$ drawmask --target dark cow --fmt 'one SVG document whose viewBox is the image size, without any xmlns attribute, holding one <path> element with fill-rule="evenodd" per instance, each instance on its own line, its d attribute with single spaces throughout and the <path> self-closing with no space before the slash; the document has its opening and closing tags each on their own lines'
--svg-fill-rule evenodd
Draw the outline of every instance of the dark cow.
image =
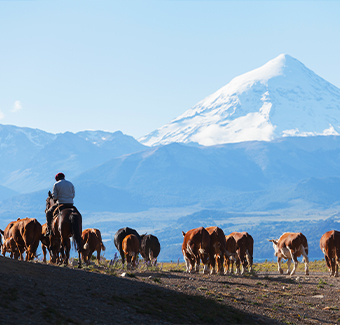
<svg viewBox="0 0 340 325">
<path fill-rule="evenodd" d="M 302 255 L 303 256 L 303 260 L 305 264 L 305 274 L 309 276 L 308 262 L 309 264 L 308 255 L 308 246 L 306 237 L 301 233 L 290 233 L 285 233 L 277 240 L 268 240 L 273 243 L 273 247 L 275 251 L 275 255 L 278 259 L 278 271 L 283 275 L 283 271 L 281 267 L 281 258 L 287 259 L 287 263 L 288 267 L 287 274 L 294 275 L 296 271 L 297 265 L 298 267 L 298 262 L 297 258 Z M 291 259 L 294 263 L 294 265 L 292 272 L 290 272 Z"/>
<path fill-rule="evenodd" d="M 236 273 L 240 275 L 240 265 L 242 265 L 242 270 L 241 274 L 243 274 L 246 269 L 247 265 L 248 267 L 248 271 L 252 273 L 253 257 L 253 250 L 254 242 L 252 236 L 250 235 L 246 232 L 234 232 L 230 234 L 235 239 L 236 245 L 237 258 L 236 263 Z"/>
<path fill-rule="evenodd" d="M 225 236 L 226 240 L 226 249 L 229 255 L 225 257 L 225 274 L 229 274 L 227 273 L 233 274 L 233 265 L 235 261 L 237 261 L 236 242 L 233 236 L 231 235 L 227 235 Z M 231 263 L 231 268 L 230 266 Z"/>
<path fill-rule="evenodd" d="M 224 258 L 227 254 L 226 247 L 226 240 L 225 235 L 222 229 L 218 227 L 214 226 L 210 227 L 205 228 L 208 232 L 210 236 L 210 253 L 209 262 L 210 270 L 210 274 L 214 274 L 215 272 L 215 265 L 217 265 L 217 273 L 222 274 L 224 274 L 223 264 Z"/>
<path fill-rule="evenodd" d="M 327 266 L 330 272 L 330 276 L 333 276 L 338 277 L 338 270 L 340 262 L 340 232 L 335 230 L 332 230 L 327 232 L 321 237 L 320 242 L 320 247 L 324 255 Z"/>
<path fill-rule="evenodd" d="M 126 228 L 122 228 L 117 231 L 114 237 L 114 242 L 115 246 L 119 252 L 122 260 L 123 265 L 125 262 L 125 255 L 122 249 L 122 242 L 126 236 L 132 234 L 136 236 L 139 242 L 139 245 L 141 245 L 141 240 L 140 236 L 137 232 L 137 231 L 128 227 L 124 227 Z"/>
<path fill-rule="evenodd" d="M 155 266 L 157 262 L 157 258 L 160 252 L 161 247 L 158 239 L 156 236 L 149 234 L 147 235 L 141 235 L 141 240 L 140 253 L 143 258 L 144 258 L 145 262 L 147 262 L 151 261 L 151 265 L 154 261 Z"/>
<path fill-rule="evenodd" d="M 89 228 L 91 229 L 85 229 L 82 233 L 82 240 L 83 244 L 82 255 L 83 260 L 88 266 L 90 262 L 90 259 L 94 251 L 98 252 L 97 253 L 97 260 L 98 266 L 100 263 L 100 256 L 101 250 L 105 251 L 105 247 L 102 241 L 101 233 L 100 230 L 93 228 Z"/>
<path fill-rule="evenodd" d="M 187 233 L 182 232 L 184 238 L 182 246 L 182 251 L 184 259 L 186 263 L 186 272 L 190 273 L 193 272 L 199 272 L 200 259 L 204 266 L 203 273 L 208 273 L 209 258 L 210 252 L 210 236 L 207 230 L 202 227 L 198 228 L 189 230 Z"/>
<path fill-rule="evenodd" d="M 9 231 L 9 237 L 12 237 L 18 248 L 20 258 L 22 261 L 24 251 L 26 251 L 26 261 L 34 259 L 36 252 L 40 239 L 42 231 L 41 225 L 36 219 L 32 218 L 24 218 L 26 219 L 21 219 L 15 222 Z"/>
<path fill-rule="evenodd" d="M 138 238 L 133 234 L 132 234 L 125 236 L 125 237 L 122 242 L 122 249 L 126 257 L 127 263 L 127 269 L 131 269 L 131 264 L 133 269 L 136 265 L 136 260 L 139 252 L 140 246 Z"/>
</svg>

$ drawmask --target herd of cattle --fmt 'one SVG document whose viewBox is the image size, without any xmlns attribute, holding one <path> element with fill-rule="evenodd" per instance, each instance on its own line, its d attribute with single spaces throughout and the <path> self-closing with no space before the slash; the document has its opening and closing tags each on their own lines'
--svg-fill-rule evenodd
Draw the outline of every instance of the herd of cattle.
<svg viewBox="0 0 340 325">
<path fill-rule="evenodd" d="M 221 228 L 213 226 L 205 228 L 201 227 L 182 232 L 183 236 L 182 252 L 186 265 L 186 272 L 198 272 L 201 260 L 203 264 L 203 273 L 217 273 L 222 274 L 233 273 L 233 266 L 235 261 L 237 274 L 243 274 L 246 269 L 251 273 L 253 264 L 253 253 L 254 241 L 251 235 L 246 232 L 233 232 L 226 236 Z M 54 237 L 54 243 L 50 242 L 50 236 L 46 236 L 46 224 L 42 225 L 34 218 L 27 218 L 18 220 L 10 222 L 4 230 L 0 230 L 1 235 L 0 242 L 2 254 L 10 253 L 10 257 L 23 260 L 23 254 L 26 253 L 25 260 L 33 260 L 36 256 L 36 251 L 40 241 L 43 253 L 43 262 L 46 262 L 46 255 L 48 250 L 50 257 L 50 263 L 62 263 L 62 246 L 59 239 Z M 126 260 L 128 269 L 136 266 L 136 260 L 139 252 L 146 262 L 156 263 L 161 248 L 157 237 L 150 234 L 139 235 L 137 231 L 128 227 L 117 230 L 114 239 L 114 243 L 120 254 L 123 266 Z M 297 258 L 302 256 L 305 264 L 305 274 L 309 275 L 308 262 L 308 246 L 306 237 L 301 233 L 284 233 L 278 240 L 269 240 L 273 245 L 278 265 L 278 270 L 282 275 L 281 260 L 287 258 L 288 274 L 294 275 L 298 264 Z M 331 276 L 338 276 L 338 269 L 340 262 L 340 232 L 333 230 L 325 233 L 320 240 L 320 247 L 323 253 Z M 82 245 L 81 254 L 83 262 L 88 264 L 93 253 L 97 251 L 97 262 L 100 263 L 100 252 L 105 250 L 100 231 L 96 228 L 82 230 Z M 290 268 L 292 260 L 294 265 L 291 272 Z"/>
</svg>

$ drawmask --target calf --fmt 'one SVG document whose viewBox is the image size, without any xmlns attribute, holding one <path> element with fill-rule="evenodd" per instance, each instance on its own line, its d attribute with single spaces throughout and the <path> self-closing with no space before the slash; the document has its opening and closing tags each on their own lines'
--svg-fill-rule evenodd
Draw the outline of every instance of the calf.
<svg viewBox="0 0 340 325">
<path fill-rule="evenodd" d="M 340 262 L 340 232 L 338 231 L 333 230 L 327 232 L 321 237 L 320 242 L 320 247 L 324 255 L 327 266 L 330 272 L 330 276 L 333 276 L 338 277 L 338 270 Z"/>
<path fill-rule="evenodd" d="M 145 259 L 145 262 L 151 261 L 151 265 L 152 264 L 154 260 L 154 264 L 155 266 L 157 262 L 157 258 L 160 252 L 161 247 L 158 238 L 155 236 L 150 234 L 148 235 L 141 235 L 141 243 L 140 252 L 141 256 Z"/>
<path fill-rule="evenodd" d="M 275 251 L 275 255 L 278 259 L 278 271 L 283 275 L 283 271 L 281 267 L 281 258 L 287 259 L 287 263 L 288 267 L 287 274 L 294 275 L 296 271 L 297 265 L 298 267 L 298 262 L 297 258 L 302 255 L 303 256 L 303 260 L 305 264 L 305 274 L 309 276 L 308 262 L 309 264 L 308 255 L 308 246 L 306 237 L 301 233 L 285 233 L 277 240 L 268 240 L 273 243 L 273 246 Z M 294 263 L 294 267 L 291 273 L 290 271 L 291 259 Z"/>
<path fill-rule="evenodd" d="M 235 239 L 236 245 L 237 260 L 236 261 L 236 270 L 237 274 L 240 274 L 240 265 L 242 265 L 242 269 L 241 274 L 243 274 L 247 266 L 250 273 L 251 271 L 252 273 L 253 257 L 253 250 L 254 242 L 252 236 L 246 232 L 234 232 L 229 235 L 231 236 Z"/>
<path fill-rule="evenodd" d="M 215 265 L 217 265 L 217 273 L 222 274 L 224 273 L 223 267 L 223 263 L 224 257 L 226 254 L 226 240 L 225 235 L 222 229 L 218 227 L 210 227 L 206 228 L 210 236 L 210 255 L 209 260 L 210 270 L 210 274 L 214 274 L 215 272 Z"/>
<path fill-rule="evenodd" d="M 101 250 L 105 251 L 105 247 L 102 241 L 101 233 L 98 229 L 92 228 L 90 229 L 85 229 L 82 233 L 82 237 L 83 247 L 82 252 L 81 252 L 84 263 L 88 264 L 89 266 L 90 260 L 90 259 L 94 251 L 98 252 L 97 253 L 97 262 L 99 266 L 100 260 L 100 256 Z"/>
<path fill-rule="evenodd" d="M 4 257 L 7 252 L 10 253 L 10 257 L 16 259 L 20 258 L 19 257 L 19 251 L 17 246 L 13 238 L 12 237 L 8 237 L 10 238 L 5 239 L 3 244 L 2 247 L 2 254 Z"/>
<path fill-rule="evenodd" d="M 182 246 L 182 251 L 186 265 L 186 272 L 190 273 L 193 272 L 199 272 L 200 259 L 204 266 L 203 273 L 208 273 L 208 267 L 210 251 L 210 236 L 207 230 L 202 227 L 198 228 L 189 230 L 187 233 L 182 232 L 184 238 Z"/>
<path fill-rule="evenodd" d="M 136 266 L 136 259 L 138 255 L 140 246 L 139 243 L 137 236 L 130 234 L 125 237 L 122 242 L 122 249 L 126 257 L 127 263 L 127 269 L 131 269 L 131 263 L 133 268 Z"/>
<path fill-rule="evenodd" d="M 233 236 L 231 235 L 227 235 L 225 236 L 226 240 L 226 249 L 228 254 L 225 257 L 225 274 L 231 273 L 232 275 L 233 273 L 233 265 L 235 261 L 237 261 L 236 242 Z M 230 266 L 231 263 L 231 268 Z"/>
</svg>

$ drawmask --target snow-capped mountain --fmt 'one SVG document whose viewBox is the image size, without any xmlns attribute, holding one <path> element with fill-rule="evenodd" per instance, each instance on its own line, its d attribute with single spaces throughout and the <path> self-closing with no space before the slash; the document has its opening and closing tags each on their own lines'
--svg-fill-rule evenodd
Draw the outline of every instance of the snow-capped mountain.
<svg viewBox="0 0 340 325">
<path fill-rule="evenodd" d="M 268 141 L 278 138 L 292 136 L 339 135 L 340 131 L 340 89 L 323 79 L 307 68 L 299 61 L 288 55 L 281 54 L 261 67 L 237 77 L 228 84 L 204 99 L 183 114 L 164 126 L 139 139 L 142 144 L 149 146 L 163 145 L 175 142 L 188 143 L 192 142 L 207 146 L 219 144 L 257 140 Z"/>
</svg>

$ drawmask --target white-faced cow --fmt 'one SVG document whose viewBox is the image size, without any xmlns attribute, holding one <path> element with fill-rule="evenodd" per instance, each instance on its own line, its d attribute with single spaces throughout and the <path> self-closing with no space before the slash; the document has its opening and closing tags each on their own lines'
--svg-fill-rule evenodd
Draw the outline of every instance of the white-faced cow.
<svg viewBox="0 0 340 325">
<path fill-rule="evenodd" d="M 324 255 L 327 266 L 330 272 L 330 276 L 333 276 L 338 277 L 338 270 L 340 262 L 340 232 L 335 230 L 334 230 L 326 232 L 321 238 L 320 241 L 320 247 Z"/>
<path fill-rule="evenodd" d="M 222 229 L 218 227 L 214 226 L 210 227 L 205 228 L 208 232 L 210 236 L 210 252 L 209 262 L 210 270 L 210 274 L 214 274 L 215 272 L 215 265 L 217 265 L 217 273 L 222 274 L 224 274 L 223 264 L 224 258 L 227 254 L 226 247 L 226 240 L 225 235 Z"/>
<path fill-rule="evenodd" d="M 253 251 L 254 241 L 251 235 L 246 232 L 234 232 L 229 235 L 231 236 L 235 239 L 236 245 L 237 260 L 236 261 L 236 273 L 239 274 L 243 274 L 247 267 L 249 272 L 252 272 L 253 258 Z M 242 265 L 242 270 L 240 273 L 240 265 Z"/>
<path fill-rule="evenodd" d="M 190 273 L 193 272 L 199 272 L 200 259 L 204 266 L 203 273 L 208 273 L 208 267 L 210 251 L 210 237 L 208 231 L 202 227 L 193 229 L 190 230 L 186 233 L 182 232 L 184 238 L 182 246 L 182 251 L 184 259 L 186 263 L 186 272 Z"/>
<path fill-rule="evenodd" d="M 297 258 L 302 255 L 303 256 L 303 260 L 305 264 L 305 274 L 307 275 L 309 274 L 308 263 L 309 263 L 308 256 L 308 245 L 306 237 L 301 233 L 293 233 L 289 232 L 284 234 L 277 240 L 268 240 L 273 243 L 273 246 L 275 251 L 275 255 L 278 259 L 278 271 L 283 275 L 283 271 L 281 267 L 281 258 L 287 259 L 287 263 L 288 267 L 287 274 L 294 275 L 296 271 L 297 265 L 298 267 L 298 262 Z M 293 260 L 294 266 L 291 273 L 290 270 L 291 260 Z"/>
<path fill-rule="evenodd" d="M 122 261 L 123 265 L 125 262 L 125 256 L 124 252 L 122 248 L 122 243 L 123 241 L 126 236 L 132 234 L 136 236 L 139 242 L 139 247 L 141 244 L 141 240 L 140 236 L 137 232 L 137 231 L 128 227 L 124 227 L 126 228 L 122 228 L 117 231 L 114 237 L 114 243 L 116 247 L 120 254 Z"/>
<path fill-rule="evenodd" d="M 231 235 L 227 235 L 225 236 L 226 240 L 226 246 L 227 254 L 225 257 L 224 269 L 226 274 L 230 273 L 233 274 L 233 266 L 235 261 L 237 261 L 236 243 L 235 238 Z M 231 263 L 231 268 L 230 266 Z"/>
<path fill-rule="evenodd" d="M 141 240 L 140 253 L 143 258 L 144 258 L 145 262 L 149 262 L 150 260 L 150 263 L 156 265 L 157 263 L 157 258 L 160 252 L 161 247 L 158 238 L 153 235 L 149 234 L 147 235 L 141 235 Z"/>
</svg>

